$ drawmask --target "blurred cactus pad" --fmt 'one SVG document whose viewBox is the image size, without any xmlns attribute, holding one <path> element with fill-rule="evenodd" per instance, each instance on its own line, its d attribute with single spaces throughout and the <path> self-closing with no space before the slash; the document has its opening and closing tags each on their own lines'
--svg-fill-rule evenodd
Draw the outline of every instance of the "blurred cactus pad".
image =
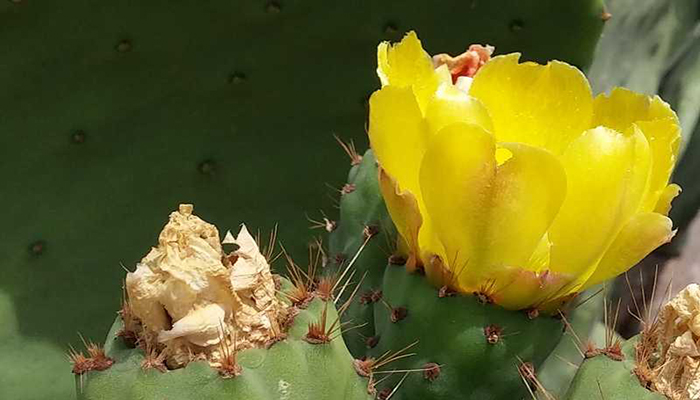
<svg viewBox="0 0 700 400">
<path fill-rule="evenodd" d="M 161 226 L 162 215 L 181 202 L 195 202 L 202 217 L 225 227 L 244 221 L 265 231 L 279 223 L 279 237 L 292 254 L 304 251 L 309 233 L 305 213 L 314 213 L 330 190 L 323 183 L 341 181 L 348 164 L 332 138 L 334 133 L 365 148 L 366 99 L 377 86 L 375 50 L 381 40 L 399 40 L 408 29 L 426 32 L 425 48 L 459 54 L 470 43 L 491 44 L 501 53 L 520 51 L 524 58 L 542 62 L 557 58 L 584 68 L 589 65 L 605 19 L 602 0 L 567 2 L 556 0 L 452 0 L 444 2 L 370 1 L 343 2 L 238 0 L 234 1 L 183 2 L 117 0 L 112 2 L 7 0 L 0 2 L 0 152 L 5 234 L 0 249 L 0 338 L 0 368 L 11 373 L 0 375 L 0 398 L 48 399 L 69 398 L 73 385 L 63 353 L 68 344 L 79 345 L 78 333 L 100 342 L 118 306 L 122 265 L 133 266 Z"/>
</svg>

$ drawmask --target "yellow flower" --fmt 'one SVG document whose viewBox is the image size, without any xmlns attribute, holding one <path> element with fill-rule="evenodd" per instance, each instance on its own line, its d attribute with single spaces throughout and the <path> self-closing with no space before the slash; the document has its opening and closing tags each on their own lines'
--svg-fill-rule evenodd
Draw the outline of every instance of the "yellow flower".
<svg viewBox="0 0 700 400">
<path fill-rule="evenodd" d="M 674 237 L 668 213 L 671 201 L 681 190 L 668 182 L 677 157 L 680 135 L 678 117 L 658 96 L 650 97 L 620 88 L 594 98 L 585 76 L 576 68 L 556 60 L 543 65 L 530 62 L 520 63 L 518 53 L 494 57 L 484 64 L 473 78 L 459 79 L 455 85 L 446 65 L 436 68 L 413 31 L 397 45 L 379 44 L 377 71 L 383 86 L 371 96 L 369 132 L 371 145 L 380 164 L 380 187 L 409 259 L 408 268 L 422 267 L 432 282 L 466 293 L 479 292 L 508 309 L 549 308 L 582 290 L 623 273 L 657 247 Z"/>
</svg>

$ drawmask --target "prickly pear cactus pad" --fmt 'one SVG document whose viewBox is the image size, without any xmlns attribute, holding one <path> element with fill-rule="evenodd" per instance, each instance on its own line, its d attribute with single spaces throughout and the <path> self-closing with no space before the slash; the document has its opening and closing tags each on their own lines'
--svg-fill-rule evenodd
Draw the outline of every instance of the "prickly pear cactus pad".
<svg viewBox="0 0 700 400">
<path fill-rule="evenodd" d="M 365 362 L 370 365 L 385 353 L 393 353 L 401 349 L 412 356 L 398 359 L 391 364 L 391 369 L 399 371 L 391 378 L 384 381 L 378 391 L 391 392 L 396 388 L 395 399 L 432 399 L 453 398 L 476 399 L 515 399 L 528 397 L 528 380 L 533 378 L 536 370 L 557 344 L 564 330 L 562 320 L 526 312 L 513 312 L 494 305 L 479 297 L 458 295 L 430 285 L 421 274 L 407 272 L 405 266 L 389 265 L 385 271 L 381 305 L 375 308 L 375 324 L 379 343 Z"/>
<path fill-rule="evenodd" d="M 368 379 L 359 376 L 353 367 L 352 358 L 339 337 L 324 345 L 310 344 L 306 338 L 308 324 L 315 322 L 324 309 L 324 302 L 317 298 L 297 314 L 286 338 L 267 349 L 256 349 L 240 350 L 236 355 L 234 369 L 214 368 L 205 361 L 193 361 L 183 368 L 174 370 L 166 370 L 157 354 L 147 354 L 141 349 L 133 349 L 125 344 L 118 333 L 124 329 L 120 320 L 116 321 L 106 339 L 105 354 L 115 362 L 108 370 L 89 372 L 77 378 L 76 389 L 80 400 L 168 399 L 177 400 L 189 400 L 194 398 L 213 399 L 227 399 L 236 398 L 262 400 L 283 398 L 293 400 L 320 399 L 359 399 L 368 400 L 372 398 L 368 393 Z M 328 319 L 336 318 L 335 310 L 329 307 Z"/>
<path fill-rule="evenodd" d="M 647 399 L 691 400 L 700 398 L 700 352 L 698 348 L 700 341 L 700 285 L 692 284 L 685 288 L 673 299 L 664 305 L 656 316 L 647 315 L 643 332 L 621 345 L 616 344 L 605 351 L 595 351 L 581 366 L 565 399 L 571 400 L 588 399 L 598 394 L 606 399 L 628 399 L 632 398 Z"/>
<path fill-rule="evenodd" d="M 635 368 L 635 349 L 638 344 L 637 339 L 631 339 L 620 345 L 619 351 L 615 355 L 603 354 L 591 355 L 580 367 L 564 400 L 584 400 L 600 398 L 607 400 L 627 400 L 631 399 L 650 400 L 662 400 L 667 398 L 659 393 L 654 393 L 643 386 L 634 372 Z"/>
<path fill-rule="evenodd" d="M 370 149 L 362 156 L 354 156 L 355 164 L 351 169 L 340 199 L 340 221 L 329 221 L 325 225 L 330 232 L 329 239 L 329 264 L 326 269 L 329 275 L 340 274 L 349 267 L 354 271 L 359 285 L 356 301 L 352 301 L 345 315 L 347 321 L 358 326 L 345 335 L 345 340 L 351 352 L 357 356 L 365 354 L 366 350 L 376 345 L 377 336 L 374 327 L 374 313 L 375 305 L 381 297 L 381 291 L 386 260 L 395 250 L 396 234 L 380 193 L 377 180 L 378 174 L 376 159 Z"/>
<path fill-rule="evenodd" d="M 680 130 L 676 114 L 658 97 L 650 97 L 620 88 L 594 98 L 585 76 L 577 69 L 562 61 L 551 61 L 545 65 L 520 61 L 520 53 L 491 56 L 493 48 L 474 46 L 454 60 L 462 60 L 455 69 L 445 56 L 429 57 L 412 31 L 398 45 L 380 44 L 377 71 L 383 86 L 370 97 L 369 138 L 380 166 L 379 183 L 390 214 L 405 245 L 409 271 L 422 269 L 431 283 L 464 293 L 482 293 L 504 308 L 552 310 L 580 291 L 623 273 L 657 247 L 671 239 L 674 232 L 668 214 L 672 200 L 681 188 L 668 182 L 677 158 Z"/>
<path fill-rule="evenodd" d="M 315 279 L 308 280 L 307 297 L 301 303 L 290 293 L 299 293 L 288 280 L 272 276 L 268 261 L 244 225 L 235 239 L 229 231 L 222 244 L 236 246 L 236 251 L 224 252 L 217 228 L 193 215 L 192 205 L 181 205 L 160 234 L 158 243 L 126 277 L 125 296 L 120 314 L 109 333 L 104 348 L 87 342 L 87 354 L 73 350 L 70 354 L 76 379 L 78 399 L 184 399 L 200 398 L 215 399 L 245 398 L 250 399 L 370 399 L 375 391 L 369 379 L 358 374 L 353 361 L 338 332 L 339 324 L 331 290 L 315 292 Z"/>
</svg>

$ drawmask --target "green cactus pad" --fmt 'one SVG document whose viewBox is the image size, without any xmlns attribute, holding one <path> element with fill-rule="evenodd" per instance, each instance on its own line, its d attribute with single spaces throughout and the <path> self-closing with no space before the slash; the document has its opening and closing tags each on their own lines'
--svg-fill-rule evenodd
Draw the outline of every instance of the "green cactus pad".
<svg viewBox="0 0 700 400">
<path fill-rule="evenodd" d="M 587 400 L 594 399 L 617 400 L 663 400 L 667 398 L 659 393 L 654 393 L 643 387 L 633 371 L 635 366 L 635 348 L 637 341 L 636 337 L 625 342 L 622 346 L 622 353 L 625 359 L 621 361 L 614 360 L 603 354 L 585 360 L 579 369 L 564 400 Z"/>
<path fill-rule="evenodd" d="M 121 318 L 116 320 L 107 337 L 105 347 L 106 354 L 114 360 L 114 364 L 107 370 L 100 372 L 92 371 L 76 378 L 76 388 L 79 400 L 187 400 L 198 398 L 215 400 L 235 398 L 257 400 L 277 399 L 298 400 L 316 399 L 323 400 L 351 400 L 360 399 L 367 400 L 372 398 L 368 393 L 368 380 L 359 376 L 353 367 L 352 357 L 339 336 L 325 344 L 312 344 L 304 340 L 309 322 L 316 322 L 325 306 L 323 301 L 315 299 L 297 315 L 286 339 L 274 344 L 268 349 L 252 349 L 239 352 L 237 359 L 242 371 L 239 376 L 224 378 L 206 362 L 192 362 L 185 368 L 164 372 L 153 370 L 143 370 L 141 364 L 144 359 L 144 352 L 138 348 L 128 348 L 117 334 L 122 328 Z M 329 306 L 327 317 L 331 322 L 338 317 L 334 307 Z"/>
<path fill-rule="evenodd" d="M 537 371 L 537 377 L 542 387 L 556 399 L 560 399 L 567 391 L 580 365 L 584 360 L 580 347 L 581 343 L 596 343 L 604 341 L 606 330 L 600 319 L 605 297 L 597 288 L 592 288 L 578 296 L 578 302 L 572 305 L 573 310 L 566 315 L 567 321 L 571 321 L 558 345 Z"/>
<path fill-rule="evenodd" d="M 385 263 L 392 252 L 395 240 L 395 229 L 391 221 L 380 193 L 377 180 L 378 174 L 376 160 L 372 151 L 368 150 L 365 154 L 361 163 L 352 167 L 348 177 L 348 184 L 352 189 L 343 193 L 340 204 L 340 220 L 336 222 L 337 226 L 330 235 L 329 249 L 331 258 L 328 273 L 341 274 L 357 254 L 352 266 L 356 274 L 354 281 L 360 283 L 356 301 L 353 301 L 344 315 L 345 320 L 356 325 L 365 324 L 354 330 L 349 330 L 345 336 L 346 343 L 351 352 L 359 357 L 376 344 L 376 334 L 374 328 L 374 314 L 376 296 L 380 296 Z"/>
<path fill-rule="evenodd" d="M 395 351 L 416 343 L 408 352 L 416 354 L 386 366 L 388 370 L 412 370 L 394 395 L 396 399 L 462 398 L 467 399 L 514 399 L 528 396 L 528 390 L 521 374 L 528 375 L 527 367 L 537 369 L 558 343 L 563 333 L 563 321 L 543 315 L 532 319 L 525 312 L 509 311 L 495 305 L 483 304 L 474 296 L 459 295 L 440 297 L 438 289 L 432 286 L 419 274 L 408 274 L 402 266 L 388 266 L 384 276 L 383 298 L 387 306 L 378 308 L 375 314 L 375 326 L 381 338 L 373 354 L 378 355 L 388 351 Z M 402 307 L 403 318 L 396 320 L 394 310 Z M 439 366 L 438 370 L 426 370 L 433 363 Z M 390 381 L 389 385 L 397 383 L 398 378 Z M 525 368 L 522 363 L 530 363 Z"/>
</svg>

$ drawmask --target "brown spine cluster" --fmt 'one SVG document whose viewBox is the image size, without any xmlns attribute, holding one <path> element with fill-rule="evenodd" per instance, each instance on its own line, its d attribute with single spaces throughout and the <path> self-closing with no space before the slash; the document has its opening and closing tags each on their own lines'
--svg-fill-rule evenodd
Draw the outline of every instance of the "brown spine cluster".
<svg viewBox="0 0 700 400">
<path fill-rule="evenodd" d="M 484 327 L 484 334 L 488 344 L 494 345 L 498 343 L 502 338 L 503 330 L 500 326 L 493 324 Z"/>
<path fill-rule="evenodd" d="M 70 361 L 73 365 L 72 372 L 78 376 L 91 371 L 103 371 L 111 367 L 114 362 L 111 358 L 107 357 L 103 348 L 93 343 L 86 343 L 87 357 L 83 352 L 79 352 L 74 349 L 70 349 L 68 356 Z"/>
</svg>

